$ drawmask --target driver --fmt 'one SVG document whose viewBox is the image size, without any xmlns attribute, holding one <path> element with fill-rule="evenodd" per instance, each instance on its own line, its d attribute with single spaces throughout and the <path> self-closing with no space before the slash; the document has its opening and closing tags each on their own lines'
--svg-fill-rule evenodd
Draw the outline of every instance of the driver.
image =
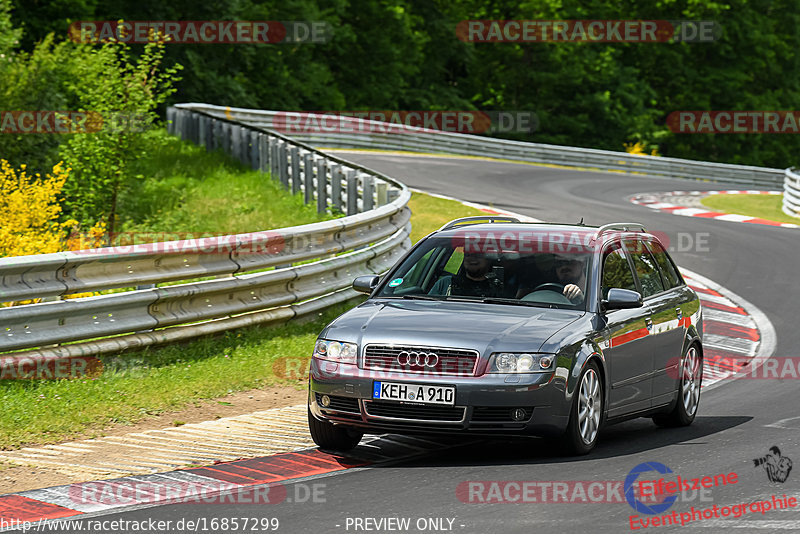
<svg viewBox="0 0 800 534">
<path fill-rule="evenodd" d="M 503 283 L 494 273 L 490 271 L 491 261 L 485 254 L 473 252 L 466 252 L 463 257 L 462 268 L 455 276 L 445 277 L 436 282 L 429 294 L 434 295 L 446 295 L 492 297 L 501 296 Z"/>
<path fill-rule="evenodd" d="M 554 261 L 554 269 L 559 283 L 564 285 L 563 294 L 574 304 L 580 304 L 584 299 L 584 289 L 586 286 L 585 257 L 581 254 L 560 254 L 555 256 Z"/>
</svg>

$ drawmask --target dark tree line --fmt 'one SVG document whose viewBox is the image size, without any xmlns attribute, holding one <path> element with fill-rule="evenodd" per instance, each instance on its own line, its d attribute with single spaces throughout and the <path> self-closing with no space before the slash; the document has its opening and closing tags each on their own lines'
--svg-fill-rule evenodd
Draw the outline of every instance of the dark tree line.
<svg viewBox="0 0 800 534">
<path fill-rule="evenodd" d="M 638 141 L 666 156 L 779 167 L 794 165 L 800 144 L 799 135 L 743 134 L 734 135 L 674 134 L 666 127 L 666 117 L 675 110 L 794 110 L 800 105 L 800 85 L 798 63 L 800 17 L 794 0 L 747 0 L 644 2 L 629 0 L 325 0 L 213 0 L 202 2 L 191 0 L 76 0 L 70 3 L 38 0 L 12 0 L 12 25 L 22 28 L 21 49 L 30 51 L 50 33 L 64 40 L 70 21 L 88 20 L 325 20 L 335 30 L 331 41 L 324 44 L 247 45 L 243 44 L 168 44 L 165 62 L 183 64 L 182 78 L 170 101 L 196 101 L 245 107 L 293 110 L 432 110 L 436 109 L 533 110 L 539 117 L 539 130 L 515 138 L 539 142 L 620 150 L 623 144 Z M 710 43 L 467 43 L 456 38 L 456 23 L 470 19 L 506 19 L 715 20 L 723 30 L 719 39 Z"/>
</svg>

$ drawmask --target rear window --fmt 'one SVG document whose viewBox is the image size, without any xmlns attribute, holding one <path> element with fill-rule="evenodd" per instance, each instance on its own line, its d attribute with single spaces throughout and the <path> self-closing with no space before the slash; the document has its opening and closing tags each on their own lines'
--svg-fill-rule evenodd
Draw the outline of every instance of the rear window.
<svg viewBox="0 0 800 534">
<path fill-rule="evenodd" d="M 641 241 L 625 240 L 625 246 L 630 252 L 634 267 L 641 286 L 643 298 L 649 297 L 665 290 L 658 267 L 653 257 Z"/>
<path fill-rule="evenodd" d="M 669 256 L 659 242 L 649 242 L 648 245 L 653 254 L 653 256 L 660 269 L 665 282 L 669 288 L 677 287 L 683 284 L 682 280 Z"/>
</svg>

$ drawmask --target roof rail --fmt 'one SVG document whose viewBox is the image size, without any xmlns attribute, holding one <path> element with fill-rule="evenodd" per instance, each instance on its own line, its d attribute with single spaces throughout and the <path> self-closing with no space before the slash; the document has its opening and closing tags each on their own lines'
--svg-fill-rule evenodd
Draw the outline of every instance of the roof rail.
<svg viewBox="0 0 800 534">
<path fill-rule="evenodd" d="M 598 236 L 605 232 L 614 230 L 628 232 L 646 232 L 645 227 L 640 223 L 611 223 L 602 226 L 598 228 L 597 234 Z"/>
<path fill-rule="evenodd" d="M 499 216 L 489 215 L 487 216 L 476 216 L 460 218 L 447 223 L 438 230 L 441 231 L 460 226 L 485 223 L 520 223 L 520 220 L 514 217 L 506 216 Z"/>
</svg>

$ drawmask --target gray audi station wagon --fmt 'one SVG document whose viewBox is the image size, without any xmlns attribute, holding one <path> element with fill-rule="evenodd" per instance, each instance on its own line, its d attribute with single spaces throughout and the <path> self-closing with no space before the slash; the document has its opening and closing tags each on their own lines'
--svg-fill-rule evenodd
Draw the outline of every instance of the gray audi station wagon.
<svg viewBox="0 0 800 534">
<path fill-rule="evenodd" d="M 512 217 L 470 217 L 453 221 L 420 241 L 384 276 L 361 276 L 352 287 L 371 296 L 365 302 L 337 318 L 320 333 L 310 365 L 308 417 L 312 439 L 323 449 L 346 451 L 356 446 L 364 433 L 433 434 L 504 436 L 534 435 L 558 439 L 571 454 L 586 454 L 595 446 L 602 425 L 637 417 L 651 417 L 658 426 L 689 426 L 697 414 L 702 376 L 702 310 L 696 293 L 687 285 L 661 242 L 637 223 L 616 223 L 599 227 L 520 222 Z"/>
</svg>

